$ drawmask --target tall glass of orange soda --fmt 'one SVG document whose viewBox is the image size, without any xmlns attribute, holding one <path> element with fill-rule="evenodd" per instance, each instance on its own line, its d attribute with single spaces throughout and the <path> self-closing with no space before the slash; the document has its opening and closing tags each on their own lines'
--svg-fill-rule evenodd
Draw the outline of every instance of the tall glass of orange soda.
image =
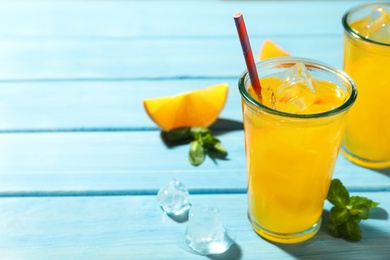
<svg viewBox="0 0 390 260">
<path fill-rule="evenodd" d="M 265 60 L 256 64 L 261 86 L 261 97 L 253 91 L 247 69 L 240 77 L 238 85 L 242 100 L 242 106 L 248 185 L 247 189 L 248 205 L 248 215 L 252 228 L 261 236 L 268 240 L 283 243 L 294 243 L 306 240 L 313 236 L 320 227 L 323 208 L 331 180 L 335 163 L 345 130 L 347 113 L 357 97 L 357 91 L 354 83 L 349 76 L 340 70 L 313 60 L 289 57 L 284 57 Z"/>
<path fill-rule="evenodd" d="M 383 168 L 390 167 L 390 3 L 384 4 L 372 4 L 356 7 L 345 13 L 342 19 L 342 23 L 344 28 L 344 69 L 353 79 L 356 83 L 359 90 L 359 98 L 350 112 L 347 125 L 346 135 L 342 150 L 344 155 L 351 161 L 362 166 L 373 168 Z"/>
</svg>

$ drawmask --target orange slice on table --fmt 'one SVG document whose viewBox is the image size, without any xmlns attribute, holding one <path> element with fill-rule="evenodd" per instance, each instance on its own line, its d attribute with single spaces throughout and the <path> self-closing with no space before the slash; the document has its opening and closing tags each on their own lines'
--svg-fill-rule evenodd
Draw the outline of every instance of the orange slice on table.
<svg viewBox="0 0 390 260">
<path fill-rule="evenodd" d="M 286 51 L 271 40 L 270 39 L 266 39 L 260 48 L 259 55 L 258 57 L 260 61 L 263 60 L 267 59 L 272 58 L 283 56 L 290 56 L 290 54 Z"/>
<path fill-rule="evenodd" d="M 225 104 L 227 99 L 228 87 L 227 83 L 220 84 L 179 94 L 173 96 L 161 97 L 143 100 L 143 105 L 148 115 L 162 130 L 167 131 L 180 127 L 193 127 L 191 126 L 207 127 L 216 121 Z"/>
</svg>

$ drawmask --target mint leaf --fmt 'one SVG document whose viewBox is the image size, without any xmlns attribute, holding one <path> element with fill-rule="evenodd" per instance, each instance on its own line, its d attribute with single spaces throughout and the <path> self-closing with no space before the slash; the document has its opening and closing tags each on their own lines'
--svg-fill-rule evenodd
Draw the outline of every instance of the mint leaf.
<svg viewBox="0 0 390 260">
<path fill-rule="evenodd" d="M 176 128 L 171 130 L 166 133 L 167 139 L 170 141 L 179 141 L 189 139 L 191 136 L 191 132 L 189 127 L 182 127 L 180 128 Z"/>
<path fill-rule="evenodd" d="M 328 229 L 329 231 L 332 236 L 337 238 L 341 236 L 339 232 L 338 231 L 338 225 L 334 223 L 332 223 L 334 222 L 330 220 L 328 223 Z"/>
<path fill-rule="evenodd" d="M 352 196 L 350 199 L 350 206 L 349 204 L 351 216 L 352 215 L 356 215 L 361 219 L 368 219 L 369 217 L 369 210 L 374 207 L 376 207 L 379 203 L 373 201 L 367 198 L 358 196 Z"/>
<path fill-rule="evenodd" d="M 342 208 L 349 204 L 350 203 L 350 199 L 349 194 L 347 190 L 343 185 L 339 179 L 333 179 L 331 182 L 327 197 L 328 201 L 330 202 L 337 207 Z"/>
<path fill-rule="evenodd" d="M 348 210 L 345 208 L 343 208 L 333 207 L 330 212 L 329 218 L 331 219 L 333 224 L 338 225 L 339 225 L 347 221 L 349 217 Z"/>
<path fill-rule="evenodd" d="M 193 136 L 193 138 L 197 140 L 197 139 L 202 138 L 200 137 L 207 135 L 205 134 L 211 133 L 211 130 L 207 128 L 201 127 L 191 127 L 190 131 L 192 136 Z"/>
<path fill-rule="evenodd" d="M 197 166 L 201 164 L 205 159 L 205 151 L 202 145 L 197 141 L 192 141 L 190 144 L 189 156 L 189 160 L 192 165 Z"/>
<path fill-rule="evenodd" d="M 364 205 L 370 208 L 373 208 L 380 204 L 377 202 L 375 202 L 367 198 L 358 196 L 352 196 L 350 199 L 350 205 L 356 206 L 360 205 Z"/>
<path fill-rule="evenodd" d="M 207 133 L 207 134 L 199 138 L 201 142 L 205 148 L 210 148 L 214 147 L 217 143 L 220 143 L 220 140 L 217 138 L 211 135 L 211 133 Z"/>
<path fill-rule="evenodd" d="M 207 153 L 212 159 L 216 158 L 221 159 L 225 159 L 227 155 L 227 151 L 226 150 L 221 143 L 217 143 L 212 147 L 207 149 Z"/>
<path fill-rule="evenodd" d="M 220 153 L 221 154 L 225 156 L 227 156 L 227 151 L 225 147 L 219 142 L 215 144 L 213 148 L 214 149 Z"/>
<path fill-rule="evenodd" d="M 359 222 L 363 219 L 357 214 L 355 215 L 350 215 L 350 217 L 349 218 L 353 220 L 357 223 L 361 223 Z"/>
<path fill-rule="evenodd" d="M 342 224 L 338 226 L 338 231 L 341 237 L 353 241 L 357 241 L 361 240 L 362 237 L 362 233 L 360 228 L 357 222 L 350 218 L 349 220 Z"/>
<path fill-rule="evenodd" d="M 370 206 L 369 205 L 370 209 L 377 207 L 380 203 L 378 202 L 372 202 Z"/>
<path fill-rule="evenodd" d="M 357 205 L 359 206 L 355 206 L 350 210 L 350 214 L 352 215 L 356 215 L 360 218 L 358 219 L 368 219 L 369 215 L 369 210 L 371 209 L 367 206 L 363 205 Z"/>
</svg>

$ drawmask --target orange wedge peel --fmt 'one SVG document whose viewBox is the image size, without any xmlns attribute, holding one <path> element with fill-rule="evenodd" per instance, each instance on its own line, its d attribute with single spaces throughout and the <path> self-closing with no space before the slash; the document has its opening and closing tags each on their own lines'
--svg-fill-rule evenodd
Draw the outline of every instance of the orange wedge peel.
<svg viewBox="0 0 390 260">
<path fill-rule="evenodd" d="M 143 106 L 146 112 L 152 121 L 164 131 L 168 131 L 180 127 L 191 127 L 195 126 L 204 127 L 208 127 L 216 121 L 226 102 L 228 91 L 228 83 L 223 83 L 217 85 L 182 93 L 172 96 L 160 97 L 143 100 Z"/>
</svg>

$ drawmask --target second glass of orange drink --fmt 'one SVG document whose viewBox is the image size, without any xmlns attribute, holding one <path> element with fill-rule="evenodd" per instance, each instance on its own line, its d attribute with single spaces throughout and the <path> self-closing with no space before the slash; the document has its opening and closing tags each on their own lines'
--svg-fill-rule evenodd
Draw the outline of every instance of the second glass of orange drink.
<svg viewBox="0 0 390 260">
<path fill-rule="evenodd" d="M 359 98 L 354 106 L 351 110 L 348 120 L 345 140 L 343 146 L 343 153 L 349 160 L 362 166 L 373 168 L 383 168 L 390 167 L 390 3 L 383 3 L 381 4 L 372 4 L 356 7 L 347 12 L 343 17 L 342 22 L 345 30 L 344 43 L 344 69 L 353 79 L 356 83 L 359 90 Z"/>
<path fill-rule="evenodd" d="M 320 227 L 323 208 L 331 180 L 335 163 L 345 130 L 347 113 L 357 97 L 357 91 L 354 83 L 347 74 L 337 69 L 317 61 L 302 58 L 284 57 L 265 60 L 256 64 L 261 86 L 261 93 L 255 93 L 251 86 L 251 83 L 247 69 L 239 78 L 239 89 L 242 99 L 248 185 L 248 216 L 253 229 L 260 235 L 268 240 L 283 243 L 294 243 L 306 240 L 313 236 Z"/>
</svg>

